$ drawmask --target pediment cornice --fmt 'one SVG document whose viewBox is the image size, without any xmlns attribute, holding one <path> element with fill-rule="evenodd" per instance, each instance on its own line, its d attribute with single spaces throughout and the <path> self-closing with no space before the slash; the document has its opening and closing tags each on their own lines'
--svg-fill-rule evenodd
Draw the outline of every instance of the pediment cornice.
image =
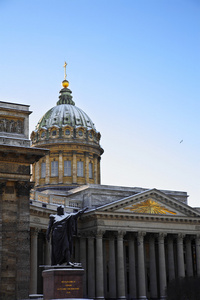
<svg viewBox="0 0 200 300">
<path fill-rule="evenodd" d="M 113 215 L 113 217 L 117 215 L 124 218 L 142 218 L 155 219 L 159 218 L 169 220 L 175 219 L 179 220 L 184 219 L 196 219 L 194 218 L 200 219 L 200 213 L 191 207 L 171 197 L 156 189 L 153 189 L 131 196 L 125 198 L 105 205 L 97 208 L 95 211 L 95 214 L 101 213 L 101 216 L 104 212 L 104 214 Z M 136 207 L 144 205 L 144 203 L 150 201 L 151 199 L 155 209 L 156 203 L 158 208 L 160 208 L 160 212 L 155 210 L 147 213 L 147 210 L 138 214 L 138 208 L 136 211 Z"/>
</svg>

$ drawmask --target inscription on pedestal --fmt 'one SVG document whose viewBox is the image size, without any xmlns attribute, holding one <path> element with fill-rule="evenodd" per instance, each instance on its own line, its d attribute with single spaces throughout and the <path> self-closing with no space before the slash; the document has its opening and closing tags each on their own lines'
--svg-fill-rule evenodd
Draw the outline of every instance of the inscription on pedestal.
<svg viewBox="0 0 200 300">
<path fill-rule="evenodd" d="M 80 289 L 81 288 L 77 287 L 77 284 L 75 280 L 62 280 L 60 284 L 60 287 L 57 288 L 57 291 L 66 291 L 67 295 L 70 295 L 76 291 L 79 291 Z"/>
<path fill-rule="evenodd" d="M 82 269 L 72 269 L 61 268 L 57 269 L 51 269 L 43 271 L 43 286 L 44 300 L 56 299 L 77 298 L 83 298 L 83 276 L 84 270 Z"/>
</svg>

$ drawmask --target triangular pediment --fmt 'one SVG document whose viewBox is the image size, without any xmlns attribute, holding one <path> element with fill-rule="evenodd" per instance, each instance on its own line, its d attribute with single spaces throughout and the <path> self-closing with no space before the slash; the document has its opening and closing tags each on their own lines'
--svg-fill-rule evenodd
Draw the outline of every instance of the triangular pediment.
<svg viewBox="0 0 200 300">
<path fill-rule="evenodd" d="M 200 217 L 200 213 L 195 210 L 189 206 L 171 197 L 156 189 L 152 189 L 141 193 L 136 194 L 100 207 L 96 210 L 103 212 L 109 212 L 127 214 L 136 214 L 155 215 L 189 217 Z"/>
</svg>

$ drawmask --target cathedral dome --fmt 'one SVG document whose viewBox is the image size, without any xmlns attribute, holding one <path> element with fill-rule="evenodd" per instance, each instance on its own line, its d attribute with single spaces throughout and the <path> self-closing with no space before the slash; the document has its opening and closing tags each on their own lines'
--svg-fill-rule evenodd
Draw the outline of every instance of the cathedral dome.
<svg viewBox="0 0 200 300">
<path fill-rule="evenodd" d="M 66 85 L 64 81 L 63 87 L 65 88 L 61 89 L 59 99 L 56 106 L 47 111 L 42 117 L 37 124 L 35 129 L 31 135 L 32 145 L 42 145 L 50 143 L 53 141 L 55 144 L 55 139 L 57 138 L 61 141 L 69 143 L 70 138 L 71 139 L 79 141 L 81 139 L 82 141 L 98 144 L 100 139 L 100 133 L 96 131 L 95 125 L 87 114 L 81 109 L 77 107 L 72 99 L 71 90 L 65 87 Z"/>
<path fill-rule="evenodd" d="M 32 179 L 35 183 L 35 189 L 40 191 L 48 189 L 60 190 L 73 188 L 76 186 L 87 184 L 100 184 L 100 164 L 101 156 L 104 151 L 101 147 L 99 142 L 101 137 L 100 133 L 95 128 L 94 124 L 88 115 L 81 109 L 77 107 L 72 99 L 72 91 L 68 88 L 69 83 L 66 79 L 66 73 L 65 78 L 62 83 L 63 87 L 60 91 L 59 100 L 57 101 L 57 105 L 47 111 L 38 122 L 35 129 L 31 134 L 32 147 L 37 147 L 49 149 L 49 153 L 32 166 Z M 66 62 L 64 66 L 66 68 Z"/>
<path fill-rule="evenodd" d="M 95 127 L 94 124 L 87 114 L 82 110 L 74 105 L 66 104 L 60 104 L 56 106 L 55 106 L 45 113 L 36 126 L 36 130 L 38 130 L 42 128 L 50 128 L 53 126 L 59 126 L 57 127 L 61 128 L 64 126 L 68 125 L 73 127 L 82 126 L 89 129 L 94 129 L 95 131 Z"/>
</svg>

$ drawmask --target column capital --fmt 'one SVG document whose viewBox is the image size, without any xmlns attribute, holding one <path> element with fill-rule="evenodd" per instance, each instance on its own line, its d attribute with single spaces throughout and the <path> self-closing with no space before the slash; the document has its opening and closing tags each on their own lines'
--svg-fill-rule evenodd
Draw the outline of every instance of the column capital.
<svg viewBox="0 0 200 300">
<path fill-rule="evenodd" d="M 184 234 L 180 233 L 177 235 L 177 242 L 179 243 L 183 243 L 183 238 L 186 236 Z"/>
<path fill-rule="evenodd" d="M 119 239 L 123 239 L 124 235 L 125 237 L 126 231 L 124 230 L 119 230 L 117 234 L 117 236 Z"/>
<path fill-rule="evenodd" d="M 143 242 L 144 237 L 146 234 L 146 232 L 140 231 L 137 233 L 138 243 Z"/>
<path fill-rule="evenodd" d="M 34 236 L 37 237 L 39 232 L 39 229 L 37 228 L 31 228 L 30 232 L 32 237 Z"/>
<path fill-rule="evenodd" d="M 195 240 L 196 239 L 197 241 L 198 239 L 200 243 L 200 234 L 196 234 Z"/>
<path fill-rule="evenodd" d="M 96 231 L 96 238 L 102 238 L 105 232 L 105 230 L 99 229 Z"/>
<path fill-rule="evenodd" d="M 164 242 L 164 240 L 167 235 L 166 233 L 158 233 L 158 241 L 160 242 Z"/>
</svg>

